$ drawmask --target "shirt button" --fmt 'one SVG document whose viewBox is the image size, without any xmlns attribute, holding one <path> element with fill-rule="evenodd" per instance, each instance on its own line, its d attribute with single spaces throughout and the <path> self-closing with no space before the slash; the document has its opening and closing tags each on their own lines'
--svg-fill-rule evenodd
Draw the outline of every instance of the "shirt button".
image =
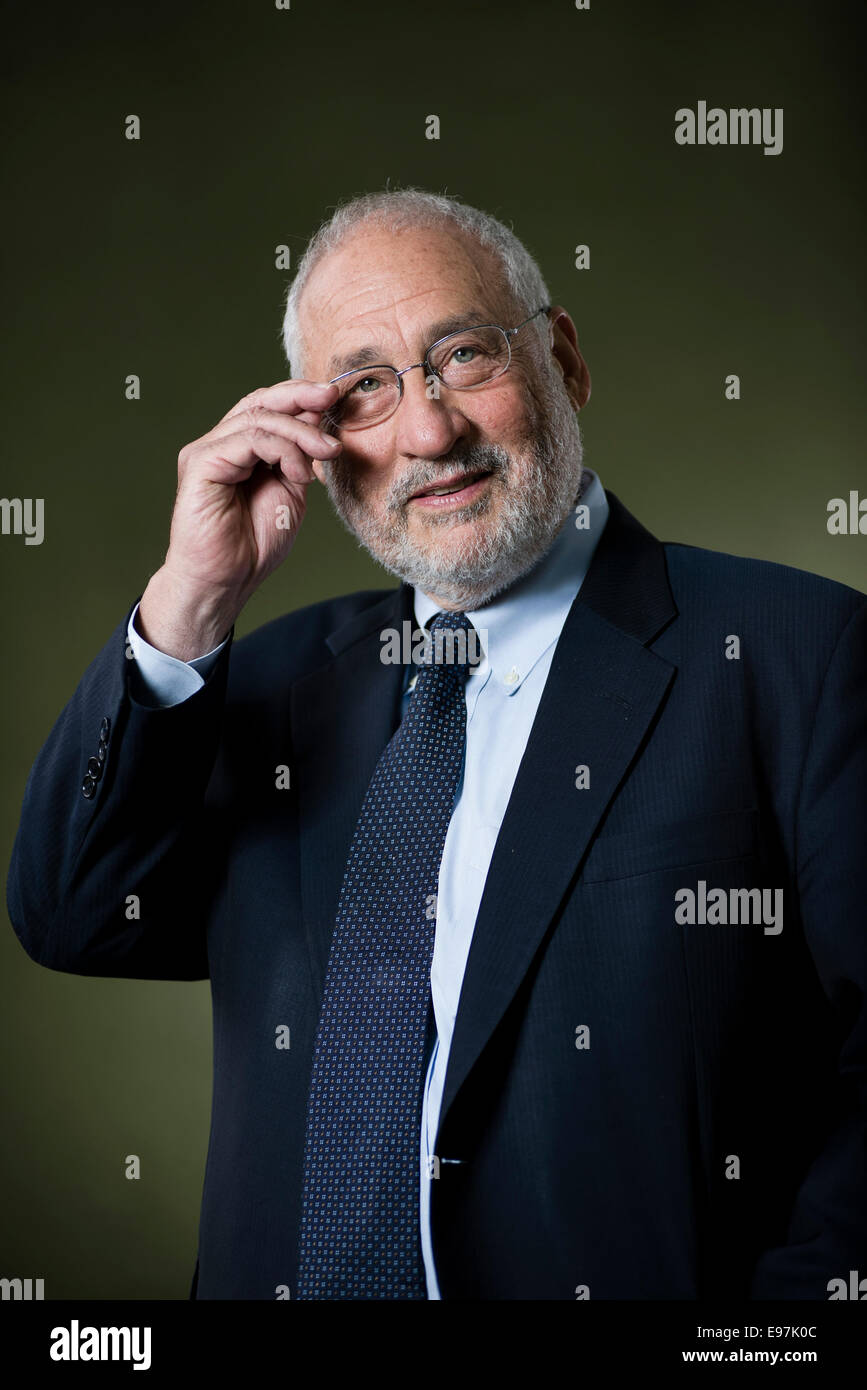
<svg viewBox="0 0 867 1390">
<path fill-rule="evenodd" d="M 520 674 L 517 668 L 513 666 L 504 678 L 504 683 L 507 685 L 514 685 L 520 680 Z"/>
</svg>

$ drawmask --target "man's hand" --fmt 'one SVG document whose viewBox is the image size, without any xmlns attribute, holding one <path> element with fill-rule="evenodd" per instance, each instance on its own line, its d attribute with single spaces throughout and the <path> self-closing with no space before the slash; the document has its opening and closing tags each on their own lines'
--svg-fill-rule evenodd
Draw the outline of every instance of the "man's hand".
<svg viewBox="0 0 867 1390">
<path fill-rule="evenodd" d="M 337 386 L 298 379 L 258 389 L 241 399 L 208 434 L 181 449 L 178 459 L 178 485 L 166 560 L 147 585 L 136 618 L 136 627 L 151 646 L 187 662 L 213 649 L 224 639 L 250 596 L 285 558 L 293 544 L 306 509 L 306 489 L 314 476 L 312 461 L 337 458 L 342 445 L 318 427 L 322 413 L 338 399 Z"/>
</svg>

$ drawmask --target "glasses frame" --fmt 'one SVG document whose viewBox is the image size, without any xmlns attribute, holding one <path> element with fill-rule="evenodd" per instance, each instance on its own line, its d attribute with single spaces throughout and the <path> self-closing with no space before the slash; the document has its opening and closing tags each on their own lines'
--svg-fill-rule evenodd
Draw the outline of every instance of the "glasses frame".
<svg viewBox="0 0 867 1390">
<path fill-rule="evenodd" d="M 467 391 L 482 389 L 508 371 L 512 361 L 511 341 L 519 331 L 541 313 L 550 311 L 553 305 L 543 304 L 514 328 L 508 328 L 492 323 L 473 324 L 445 335 L 428 347 L 422 360 L 399 370 L 386 363 L 373 363 L 345 372 L 330 380 L 329 384 L 337 384 L 349 377 L 378 369 L 392 372 L 398 382 L 398 396 L 394 406 L 387 414 L 376 420 L 367 424 L 348 426 L 337 424 L 331 419 L 329 410 L 323 413 L 322 424 L 330 426 L 335 431 L 355 432 L 382 424 L 396 412 L 402 402 L 404 390 L 403 379 L 405 374 L 419 367 L 425 368 L 426 377 L 433 376 L 446 390 Z M 438 346 L 452 338 L 475 331 L 480 328 L 495 328 L 504 335 L 507 348 L 507 359 L 504 366 L 493 376 L 480 383 L 466 386 L 453 386 L 446 383 L 439 372 L 431 365 L 430 356 Z"/>
</svg>

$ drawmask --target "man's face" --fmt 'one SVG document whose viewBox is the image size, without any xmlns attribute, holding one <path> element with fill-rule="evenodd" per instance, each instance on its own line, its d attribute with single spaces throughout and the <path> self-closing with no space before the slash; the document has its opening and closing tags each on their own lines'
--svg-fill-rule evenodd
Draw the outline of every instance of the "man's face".
<svg viewBox="0 0 867 1390">
<path fill-rule="evenodd" d="M 535 319 L 513 339 L 509 371 L 479 389 L 459 392 L 440 385 L 435 396 L 421 368 L 403 376 L 403 399 L 394 415 L 366 429 L 338 432 L 344 449 L 338 459 L 313 465 L 345 524 L 385 568 L 429 594 L 444 607 L 474 610 L 529 570 L 547 550 L 574 503 L 581 475 L 581 439 L 573 402 L 583 403 L 585 365 L 562 330 L 564 370 L 559 370 L 551 348 L 541 345 Z M 326 381 L 344 371 L 344 359 L 369 346 L 363 365 L 386 364 L 399 369 L 421 360 L 448 320 L 513 327 L 540 306 L 515 304 L 505 288 L 497 261 L 467 237 L 438 228 L 408 228 L 396 234 L 365 224 L 315 267 L 302 296 L 299 313 L 306 378 Z M 431 488 L 458 484 L 458 491 L 432 497 Z"/>
</svg>

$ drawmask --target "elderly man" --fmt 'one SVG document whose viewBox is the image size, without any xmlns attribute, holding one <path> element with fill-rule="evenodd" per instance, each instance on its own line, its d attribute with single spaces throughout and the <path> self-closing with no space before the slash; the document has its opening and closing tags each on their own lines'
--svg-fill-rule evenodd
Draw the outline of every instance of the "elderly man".
<svg viewBox="0 0 867 1390">
<path fill-rule="evenodd" d="M 179 484 L 166 560 L 87 671 L 40 754 L 28 783 L 8 884 L 9 915 L 28 954 L 46 967 L 92 975 L 211 980 L 214 1009 L 214 1099 L 193 1297 L 219 1299 L 581 1299 L 828 1298 L 835 1281 L 867 1266 L 863 856 L 867 767 L 864 731 L 867 600 L 859 592 L 796 570 L 656 540 L 583 463 L 578 419 L 591 388 L 572 318 L 551 299 L 532 256 L 502 223 L 452 199 L 409 189 L 366 196 L 342 206 L 312 239 L 287 298 L 284 338 L 293 378 L 252 392 L 179 456 Z M 232 628 L 248 597 L 290 553 L 313 477 L 324 483 L 340 519 L 400 585 L 302 607 L 235 643 Z"/>
</svg>

